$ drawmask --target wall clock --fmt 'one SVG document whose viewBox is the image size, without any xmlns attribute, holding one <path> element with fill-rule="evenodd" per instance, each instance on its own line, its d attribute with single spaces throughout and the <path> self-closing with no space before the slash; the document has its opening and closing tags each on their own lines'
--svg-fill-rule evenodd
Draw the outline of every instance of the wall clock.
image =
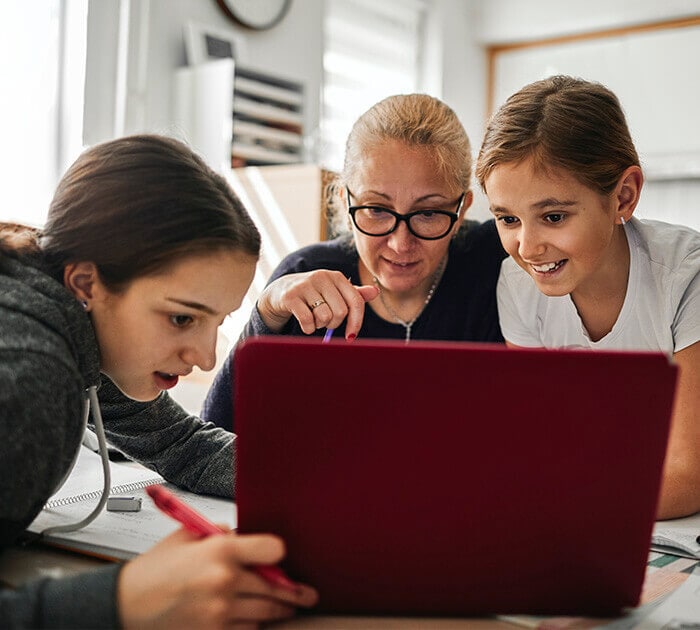
<svg viewBox="0 0 700 630">
<path fill-rule="evenodd" d="M 259 30 L 268 29 L 280 22 L 287 12 L 291 4 L 291 0 L 217 0 L 218 5 L 227 17 L 235 22 L 248 28 Z"/>
</svg>

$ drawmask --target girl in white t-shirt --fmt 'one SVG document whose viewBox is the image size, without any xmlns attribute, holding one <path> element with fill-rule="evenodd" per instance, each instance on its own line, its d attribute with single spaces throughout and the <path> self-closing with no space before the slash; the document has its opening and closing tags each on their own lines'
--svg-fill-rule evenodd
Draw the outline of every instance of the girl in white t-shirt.
<svg viewBox="0 0 700 630">
<path fill-rule="evenodd" d="M 498 288 L 499 319 L 508 345 L 526 347 L 617 349 L 662 351 L 670 355 L 680 369 L 658 513 L 659 518 L 677 517 L 700 511 L 700 234 L 689 228 L 633 218 L 644 181 L 640 163 L 617 96 L 600 84 L 564 76 L 556 76 L 530 84 L 509 98 L 489 123 L 476 166 L 476 177 L 487 195 L 503 246 L 511 256 L 503 262 Z"/>
</svg>

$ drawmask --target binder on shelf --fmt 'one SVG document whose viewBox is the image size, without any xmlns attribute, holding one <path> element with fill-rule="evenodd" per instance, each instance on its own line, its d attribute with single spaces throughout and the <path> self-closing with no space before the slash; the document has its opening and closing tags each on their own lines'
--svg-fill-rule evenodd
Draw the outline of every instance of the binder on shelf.
<svg viewBox="0 0 700 630">
<path fill-rule="evenodd" d="M 303 84 L 260 71 L 237 66 L 234 78 L 233 111 L 233 131 L 231 157 L 233 167 L 299 163 L 303 161 L 303 136 L 304 90 Z"/>
<path fill-rule="evenodd" d="M 294 164 L 300 161 L 295 153 L 276 150 L 260 145 L 248 145 L 240 142 L 236 144 L 232 155 L 239 160 L 245 160 L 249 166 L 256 165 L 263 162 L 267 165 Z"/>
<path fill-rule="evenodd" d="M 236 120 L 233 124 L 233 133 L 234 137 L 238 137 L 242 143 L 253 144 L 256 139 L 262 139 L 267 140 L 270 146 L 276 145 L 290 147 L 302 147 L 302 139 L 300 134 L 280 129 L 275 127 L 262 125 L 254 122 L 249 122 L 241 120 Z"/>
<path fill-rule="evenodd" d="M 303 83 L 241 66 L 232 59 L 220 59 L 180 68 L 175 72 L 173 118 L 174 127 L 215 169 L 246 166 L 286 165 L 303 162 L 304 90 Z"/>
</svg>

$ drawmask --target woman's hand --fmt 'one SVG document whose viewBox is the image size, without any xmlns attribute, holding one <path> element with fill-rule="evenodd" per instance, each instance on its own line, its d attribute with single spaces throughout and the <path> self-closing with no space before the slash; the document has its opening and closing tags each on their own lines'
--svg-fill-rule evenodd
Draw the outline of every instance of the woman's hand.
<svg viewBox="0 0 700 630">
<path fill-rule="evenodd" d="M 117 587 L 117 603 L 123 628 L 217 628 L 229 626 L 256 628 L 259 623 L 291 617 L 299 606 L 307 607 L 315 605 L 319 596 L 311 587 L 299 584 L 295 591 L 273 586 L 249 569 L 254 565 L 276 564 L 284 557 L 284 545 L 277 537 L 270 535 L 238 535 L 234 533 L 198 538 L 183 529 L 169 536 L 149 551 L 126 564 L 120 574 Z"/>
<path fill-rule="evenodd" d="M 285 275 L 272 282 L 263 292 L 258 300 L 257 308 L 265 324 L 274 332 L 279 332 L 292 316 L 297 319 L 304 333 L 309 334 L 320 328 L 336 328 L 347 318 L 345 330 L 346 340 L 353 340 L 357 335 L 362 325 L 365 303 L 377 297 L 379 289 L 372 285 L 354 286 L 340 271 L 315 270 L 310 272 Z"/>
</svg>

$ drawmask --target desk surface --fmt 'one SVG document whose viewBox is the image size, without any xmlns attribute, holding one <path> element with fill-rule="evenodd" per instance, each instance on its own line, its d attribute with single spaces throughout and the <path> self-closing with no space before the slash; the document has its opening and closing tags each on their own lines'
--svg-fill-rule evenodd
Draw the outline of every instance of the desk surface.
<svg viewBox="0 0 700 630">
<path fill-rule="evenodd" d="M 539 626 L 536 618 L 515 617 L 512 623 L 498 618 L 465 619 L 385 618 L 312 616 L 295 619 L 273 626 L 284 630 L 303 629 L 365 630 L 420 629 L 428 627 L 438 630 L 455 630 L 467 627 L 476 630 L 512 630 L 519 625 Z M 37 544 L 9 547 L 0 554 L 0 585 L 12 587 L 17 587 L 30 580 L 45 577 L 57 578 L 93 569 L 106 563 L 106 561 Z M 655 553 L 651 553 L 642 598 L 642 606 L 636 610 L 636 615 L 643 614 L 644 610 L 659 598 L 669 594 L 679 586 L 691 572 L 700 573 L 700 562 L 693 560 Z M 568 628 L 586 628 L 605 625 L 606 620 L 560 619 L 547 618 L 549 627 Z"/>
</svg>

